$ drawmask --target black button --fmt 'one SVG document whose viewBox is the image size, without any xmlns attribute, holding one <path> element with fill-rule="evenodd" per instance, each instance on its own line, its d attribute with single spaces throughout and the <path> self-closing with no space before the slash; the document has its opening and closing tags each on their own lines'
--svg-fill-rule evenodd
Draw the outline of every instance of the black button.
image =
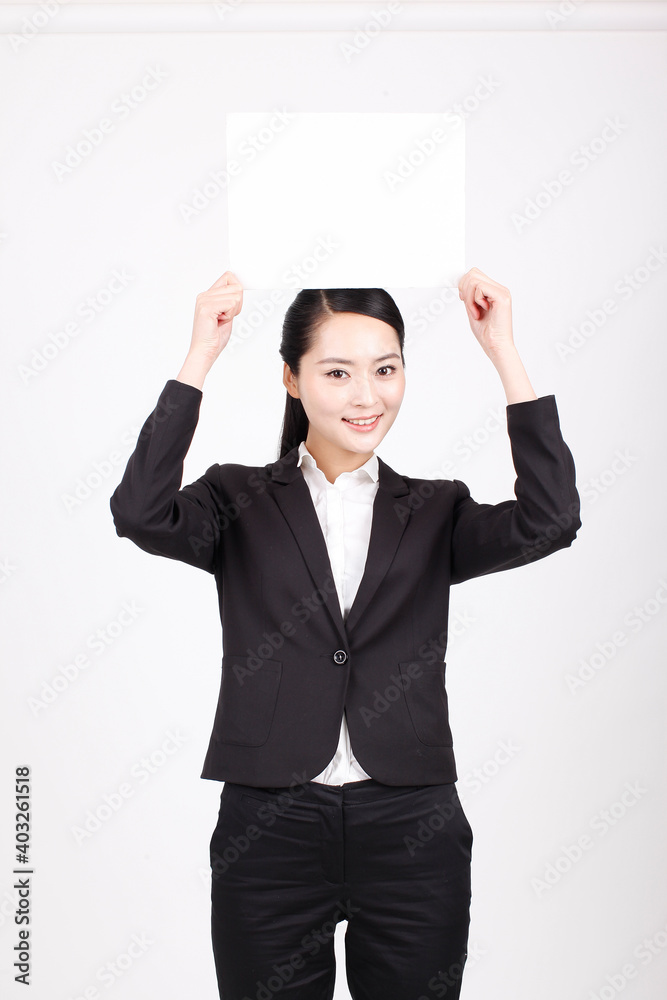
<svg viewBox="0 0 667 1000">
<path fill-rule="evenodd" d="M 333 654 L 333 658 L 336 663 L 341 664 L 346 662 L 348 655 L 345 650 L 339 649 Z"/>
</svg>

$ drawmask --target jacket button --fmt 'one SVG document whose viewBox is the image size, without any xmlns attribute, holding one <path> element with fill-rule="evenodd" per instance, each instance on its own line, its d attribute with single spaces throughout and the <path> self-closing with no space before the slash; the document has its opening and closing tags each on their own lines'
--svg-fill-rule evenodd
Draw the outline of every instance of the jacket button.
<svg viewBox="0 0 667 1000">
<path fill-rule="evenodd" d="M 338 649 L 333 655 L 334 662 L 341 664 L 346 662 L 348 655 L 345 650 Z"/>
</svg>

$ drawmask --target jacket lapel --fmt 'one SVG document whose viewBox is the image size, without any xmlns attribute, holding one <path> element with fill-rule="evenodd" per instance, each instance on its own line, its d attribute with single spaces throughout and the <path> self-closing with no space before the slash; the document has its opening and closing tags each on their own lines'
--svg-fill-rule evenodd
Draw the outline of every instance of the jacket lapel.
<svg viewBox="0 0 667 1000">
<path fill-rule="evenodd" d="M 266 466 L 273 485 L 273 495 L 292 531 L 313 580 L 314 589 L 327 597 L 325 605 L 343 645 L 347 645 L 348 637 L 376 592 L 392 561 L 408 520 L 405 498 L 409 493 L 409 488 L 404 479 L 378 457 L 379 486 L 374 501 L 368 552 L 363 575 L 346 621 L 343 620 L 325 540 L 308 486 L 298 465 L 298 445 L 281 459 Z M 400 510 L 396 511 L 395 504 L 400 505 Z"/>
</svg>

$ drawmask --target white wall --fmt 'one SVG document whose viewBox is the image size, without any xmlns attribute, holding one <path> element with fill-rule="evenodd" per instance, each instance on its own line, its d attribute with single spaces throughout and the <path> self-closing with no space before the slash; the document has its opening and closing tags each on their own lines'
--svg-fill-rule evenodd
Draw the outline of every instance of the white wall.
<svg viewBox="0 0 667 1000">
<path fill-rule="evenodd" d="M 448 683 L 461 795 L 474 832 L 471 952 L 462 994 L 468 1000 L 608 1000 L 621 992 L 633 1000 L 656 1000 L 667 982 L 664 757 L 667 555 L 664 542 L 665 36 L 661 31 L 575 31 L 567 24 L 530 31 L 401 31 L 399 20 L 346 61 L 341 43 L 352 44 L 361 21 L 348 4 L 349 26 L 335 31 L 113 32 L 102 19 L 79 33 L 48 26 L 16 49 L 2 37 L 2 129 L 7 153 L 2 163 L 3 459 L 2 603 L 6 635 L 1 699 L 0 969 L 5 997 L 24 995 L 13 981 L 13 780 L 17 765 L 32 768 L 32 998 L 55 1000 L 112 993 L 113 998 L 217 996 L 209 936 L 208 849 L 222 785 L 199 780 L 217 698 L 221 639 L 214 580 L 186 565 L 150 557 L 115 534 L 108 503 L 141 427 L 166 380 L 176 376 L 189 343 L 194 297 L 227 268 L 223 192 L 186 224 L 180 209 L 223 163 L 226 110 L 444 111 L 464 102 L 467 146 L 467 267 L 478 266 L 512 291 L 515 339 L 538 396 L 555 392 L 565 439 L 575 458 L 584 524 L 573 547 L 535 564 L 454 587 L 450 622 L 470 622 L 448 645 Z M 448 459 L 479 502 L 511 498 L 514 482 L 500 381 L 472 335 L 460 301 L 439 308 L 439 294 L 391 289 L 405 315 L 408 386 L 402 413 L 378 454 L 409 476 L 431 476 Z M 282 306 L 215 366 L 206 383 L 199 426 L 184 471 L 188 483 L 216 460 L 262 464 L 275 458 L 284 402 L 279 345 Z M 106 116 L 114 126 L 90 155 L 59 181 L 52 165 Z M 126 782 L 132 793 L 96 832 L 78 842 L 74 831 Z M 153 942 L 110 986 L 97 971 L 126 952 L 133 934 Z M 136 607 L 135 619 L 98 655 L 89 644 L 91 633 L 111 627 L 126 602 Z M 81 653 L 89 660 L 40 711 L 30 707 Z M 115 108 L 152 68 L 154 89 L 126 115 Z M 79 330 L 38 369 L 37 357 L 73 321 Z M 347 998 L 341 924 L 337 936 L 337 998 Z M 64 497 L 97 471 L 89 496 L 68 509 Z M 126 284 L 104 305 L 113 271 L 124 272 Z M 543 205 L 521 229 L 514 221 L 536 197 Z M 588 679 L 572 691 L 567 679 L 594 661 Z M 243 315 L 250 316 L 267 294 L 247 293 Z M 183 742 L 174 754 L 158 752 L 171 732 Z M 613 141 L 598 141 L 608 120 L 621 123 Z M 566 856 L 583 836 L 589 847 L 574 864 Z M 458 446 L 466 434 L 481 444 L 468 458 Z M 100 311 L 87 321 L 80 306 L 91 295 Z M 481 79 L 494 81 L 486 99 L 473 98 Z M 555 180 L 567 168 L 572 181 L 557 194 Z M 577 152 L 583 145 L 594 151 L 585 170 Z M 162 762 L 145 780 L 141 760 Z M 588 331 L 563 355 L 574 328 Z M 619 806 L 628 784 L 640 790 Z M 433 319 L 418 325 L 421 306 Z"/>
</svg>

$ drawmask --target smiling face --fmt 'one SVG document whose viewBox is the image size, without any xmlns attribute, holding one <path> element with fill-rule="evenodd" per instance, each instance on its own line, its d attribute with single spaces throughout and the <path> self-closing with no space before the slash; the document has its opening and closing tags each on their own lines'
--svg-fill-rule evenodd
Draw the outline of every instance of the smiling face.
<svg viewBox="0 0 667 1000">
<path fill-rule="evenodd" d="M 295 377 L 286 363 L 282 380 L 291 395 L 300 398 L 309 421 L 306 446 L 330 482 L 341 472 L 356 469 L 369 459 L 392 425 L 399 411 L 405 389 L 405 379 L 397 331 L 390 325 L 373 317 L 347 312 L 328 317 L 317 329 L 313 347 L 301 357 L 299 376 Z M 374 417 L 366 426 L 355 425 L 350 421 Z"/>
</svg>

